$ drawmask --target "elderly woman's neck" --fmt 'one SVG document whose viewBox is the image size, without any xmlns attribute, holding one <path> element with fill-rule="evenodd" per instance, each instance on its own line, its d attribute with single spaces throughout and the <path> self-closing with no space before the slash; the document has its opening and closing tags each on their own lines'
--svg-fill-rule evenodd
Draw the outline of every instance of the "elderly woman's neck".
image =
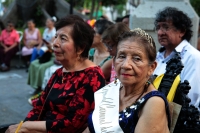
<svg viewBox="0 0 200 133">
<path fill-rule="evenodd" d="M 122 91 L 121 89 L 122 93 L 121 92 L 122 96 L 126 97 L 130 96 L 133 97 L 131 96 L 141 95 L 139 94 L 143 93 L 145 85 L 146 84 L 141 83 L 139 84 L 131 85 L 127 86 L 123 86 Z"/>
<path fill-rule="evenodd" d="M 70 72 L 79 71 L 84 69 L 87 68 L 86 63 L 87 59 L 82 59 L 79 61 L 74 61 L 68 62 L 66 61 L 62 62 L 64 69 L 62 69 L 66 72 Z"/>
</svg>

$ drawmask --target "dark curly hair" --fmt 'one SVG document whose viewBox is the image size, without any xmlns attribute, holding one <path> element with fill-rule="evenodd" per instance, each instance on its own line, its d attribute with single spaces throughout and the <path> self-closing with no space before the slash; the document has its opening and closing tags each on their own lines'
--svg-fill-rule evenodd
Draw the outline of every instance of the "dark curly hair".
<svg viewBox="0 0 200 133">
<path fill-rule="evenodd" d="M 124 44 L 119 42 L 121 42 L 126 40 L 130 40 L 131 42 L 135 42 L 139 43 L 142 47 L 144 47 L 145 50 L 149 61 L 149 64 L 153 63 L 155 61 L 156 57 L 156 48 L 155 43 L 152 37 L 144 31 L 138 28 L 135 29 L 130 31 L 127 31 L 123 33 L 123 34 L 118 37 L 118 45 Z"/>
<path fill-rule="evenodd" d="M 187 14 L 184 13 L 176 8 L 172 7 L 165 7 L 167 8 L 163 8 L 165 9 L 160 11 L 156 14 L 156 18 L 154 24 L 155 26 L 155 28 L 159 21 L 160 22 L 172 21 L 173 25 L 176 29 L 182 31 L 180 32 L 185 32 L 185 34 L 182 38 L 182 40 L 186 39 L 187 41 L 191 41 L 190 40 L 192 36 L 192 32 L 191 27 L 193 26 L 191 20 L 187 15 Z"/>
<path fill-rule="evenodd" d="M 55 25 L 56 30 L 58 30 L 66 26 L 71 26 L 72 28 L 71 35 L 73 39 L 76 51 L 80 49 L 83 50 L 83 51 L 80 56 L 83 58 L 88 58 L 88 54 L 91 46 L 93 42 L 94 34 L 95 33 L 91 26 L 85 22 L 82 18 L 76 15 L 69 15 L 65 17 L 60 19 Z"/>
</svg>

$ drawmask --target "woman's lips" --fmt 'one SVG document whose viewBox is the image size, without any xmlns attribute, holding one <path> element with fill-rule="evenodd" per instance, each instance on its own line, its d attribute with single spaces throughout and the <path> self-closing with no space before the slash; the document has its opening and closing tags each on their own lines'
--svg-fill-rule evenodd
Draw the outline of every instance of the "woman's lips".
<svg viewBox="0 0 200 133">
<path fill-rule="evenodd" d="M 129 74 L 126 74 L 122 73 L 124 74 L 120 74 L 125 77 L 129 77 L 133 75 Z"/>
<path fill-rule="evenodd" d="M 55 54 L 63 54 L 60 52 L 54 51 Z"/>
</svg>

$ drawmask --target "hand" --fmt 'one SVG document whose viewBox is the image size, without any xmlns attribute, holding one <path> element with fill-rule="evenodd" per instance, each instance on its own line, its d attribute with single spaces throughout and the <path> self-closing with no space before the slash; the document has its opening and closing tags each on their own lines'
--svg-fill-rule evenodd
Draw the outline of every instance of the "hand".
<svg viewBox="0 0 200 133">
<path fill-rule="evenodd" d="M 5 53 L 9 51 L 9 48 L 7 47 L 5 47 L 4 50 Z"/>
<path fill-rule="evenodd" d="M 28 43 L 33 47 L 37 44 L 38 44 L 38 42 L 34 40 L 32 40 Z"/>
<path fill-rule="evenodd" d="M 19 124 L 15 124 L 17 125 L 13 125 L 9 126 L 9 127 L 6 131 L 5 133 L 15 133 L 16 130 Z"/>
<path fill-rule="evenodd" d="M 37 50 L 40 50 L 41 46 L 39 44 L 37 47 Z"/>
<path fill-rule="evenodd" d="M 26 45 L 26 46 L 28 49 L 32 48 L 32 46 L 30 42 L 29 41 Z"/>
<path fill-rule="evenodd" d="M 48 47 L 51 47 L 51 44 L 50 43 L 46 43 L 47 48 Z"/>
</svg>

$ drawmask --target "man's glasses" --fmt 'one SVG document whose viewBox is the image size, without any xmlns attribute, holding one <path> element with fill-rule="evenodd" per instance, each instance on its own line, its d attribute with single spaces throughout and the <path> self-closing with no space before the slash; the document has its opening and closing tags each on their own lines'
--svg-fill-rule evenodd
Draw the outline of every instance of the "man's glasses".
<svg viewBox="0 0 200 133">
<path fill-rule="evenodd" d="M 164 32 L 170 31 L 169 30 L 174 28 L 174 26 L 170 26 L 166 24 L 162 24 L 164 25 L 157 25 L 155 28 L 155 32 L 158 32 L 160 29 L 163 33 Z"/>
</svg>

